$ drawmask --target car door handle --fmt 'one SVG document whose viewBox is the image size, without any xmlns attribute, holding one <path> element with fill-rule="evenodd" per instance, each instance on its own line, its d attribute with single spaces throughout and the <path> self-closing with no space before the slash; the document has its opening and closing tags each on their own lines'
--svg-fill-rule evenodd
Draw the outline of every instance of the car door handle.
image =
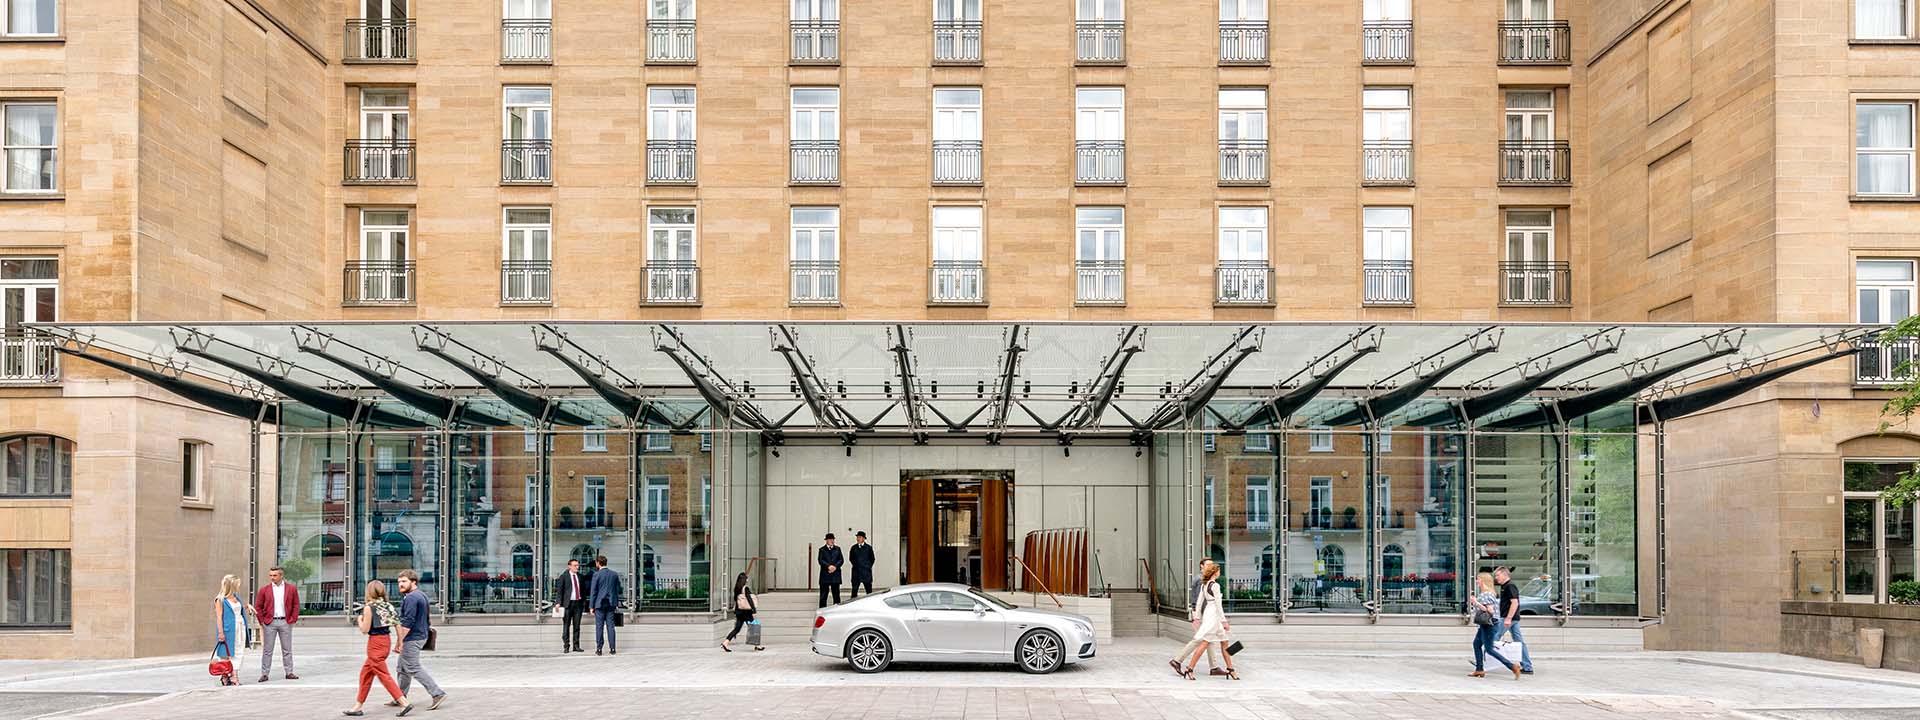
<svg viewBox="0 0 1920 720">
<path fill-rule="evenodd" d="M 917 618 L 916 621 L 923 623 L 931 622 L 931 618 Z"/>
</svg>

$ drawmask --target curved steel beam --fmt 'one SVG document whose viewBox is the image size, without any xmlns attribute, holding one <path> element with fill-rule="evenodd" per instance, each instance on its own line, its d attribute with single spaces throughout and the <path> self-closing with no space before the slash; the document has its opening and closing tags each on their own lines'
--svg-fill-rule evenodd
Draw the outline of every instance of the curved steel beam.
<svg viewBox="0 0 1920 720">
<path fill-rule="evenodd" d="M 339 395 L 221 357 L 189 345 L 181 345 L 179 350 L 230 369 L 267 386 L 296 401 L 328 414 L 353 422 L 363 422 L 392 427 L 418 428 L 427 427 L 426 423 L 395 413 L 375 407 L 364 401 Z"/>
<path fill-rule="evenodd" d="M 442 349 L 428 344 L 419 344 L 418 349 L 434 356 L 462 371 L 510 406 L 540 422 L 579 426 L 593 426 L 601 424 L 598 420 L 575 413 L 562 406 L 558 401 L 540 396 L 500 379 L 456 358 Z"/>
<path fill-rule="evenodd" d="M 1317 424 L 1332 426 L 1348 426 L 1371 422 L 1386 416 L 1412 402 L 1457 370 L 1482 356 L 1498 350 L 1497 343 L 1474 346 L 1469 353 L 1405 385 L 1377 396 L 1363 400 L 1352 410 Z"/>
<path fill-rule="evenodd" d="M 655 349 L 665 355 L 689 378 L 698 394 L 717 412 L 722 412 L 756 430 L 770 430 L 776 427 L 750 405 L 736 402 L 734 398 L 698 372 L 675 349 L 663 346 Z"/>
<path fill-rule="evenodd" d="M 1657 421 L 1668 421 L 1715 406 L 1791 373 L 1833 360 L 1852 356 L 1871 348 L 1862 345 L 1770 369 L 1698 390 L 1666 398 L 1640 406 L 1636 414 L 1637 424 L 1651 424 Z"/>
<path fill-rule="evenodd" d="M 574 372 L 607 403 L 622 413 L 623 417 L 637 425 L 656 425 L 676 428 L 680 423 L 665 414 L 653 403 L 627 392 L 601 375 L 593 372 L 565 355 L 559 347 L 542 346 L 538 349 L 550 354 Z"/>
<path fill-rule="evenodd" d="M 1319 375 L 1314 376 L 1306 383 L 1283 395 L 1264 403 L 1245 418 L 1236 422 L 1221 421 L 1222 426 L 1232 430 L 1239 430 L 1256 425 L 1268 425 L 1280 422 L 1305 406 L 1345 370 L 1363 357 L 1379 350 L 1378 345 L 1369 345 L 1356 348 L 1353 354 Z"/>
<path fill-rule="evenodd" d="M 279 424 L 279 412 L 276 404 L 229 392 L 138 366 L 64 347 L 55 347 L 57 351 L 70 356 L 81 358 L 132 375 L 188 400 L 213 410 L 247 420 L 257 420 L 272 424 Z"/>
<path fill-rule="evenodd" d="M 492 427 L 513 425 L 511 421 L 493 416 L 474 408 L 470 403 L 442 396 L 375 371 L 365 366 L 331 354 L 319 348 L 303 345 L 298 350 L 329 361 L 353 373 L 397 400 L 442 420 L 476 426 Z"/>
<path fill-rule="evenodd" d="M 1736 352 L 1738 347 L 1729 345 L 1693 359 L 1583 394 L 1558 400 L 1531 411 L 1490 424 L 1489 427 L 1500 429 L 1514 429 L 1569 422 L 1628 398 L 1653 385 L 1699 364 Z"/>
<path fill-rule="evenodd" d="M 1602 356 L 1617 352 L 1617 346 L 1599 348 L 1579 358 L 1482 394 L 1466 399 L 1457 407 L 1451 407 L 1405 423 L 1410 426 L 1431 427 L 1456 423 L 1482 417 L 1516 402 L 1565 373 Z"/>
</svg>

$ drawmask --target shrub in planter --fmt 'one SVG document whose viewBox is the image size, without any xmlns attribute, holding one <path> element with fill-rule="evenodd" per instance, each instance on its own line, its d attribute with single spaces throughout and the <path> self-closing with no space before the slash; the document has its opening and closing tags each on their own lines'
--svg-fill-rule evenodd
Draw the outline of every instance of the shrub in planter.
<svg viewBox="0 0 1920 720">
<path fill-rule="evenodd" d="M 1888 595 L 1891 602 L 1904 605 L 1920 605 L 1920 581 L 1908 580 L 1891 582 L 1888 586 Z"/>
<path fill-rule="evenodd" d="M 1342 512 L 1343 527 L 1347 529 L 1352 529 L 1357 527 L 1356 516 L 1357 518 L 1357 509 L 1351 506 L 1347 506 Z"/>
</svg>

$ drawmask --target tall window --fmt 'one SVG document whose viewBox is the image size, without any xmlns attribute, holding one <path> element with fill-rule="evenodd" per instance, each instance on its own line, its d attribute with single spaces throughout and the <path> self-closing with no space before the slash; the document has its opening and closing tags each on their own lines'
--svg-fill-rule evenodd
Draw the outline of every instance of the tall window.
<svg viewBox="0 0 1920 720">
<path fill-rule="evenodd" d="M 1915 104 L 1910 102 L 1861 102 L 1856 105 L 1856 194 L 1866 196 L 1910 196 L 1915 194 Z"/>
<path fill-rule="evenodd" d="M 402 303 L 412 301 L 412 259 L 410 253 L 410 211 L 401 209 L 362 209 L 360 216 L 359 260 L 350 273 L 349 293 L 358 293 L 348 299 L 352 301 L 374 303 Z"/>
<path fill-rule="evenodd" d="M 1893 40 L 1914 38 L 1914 0 L 1854 0 L 1854 37 L 1858 39 L 1878 39 Z"/>
<path fill-rule="evenodd" d="M 1246 434 L 1243 445 L 1244 449 L 1249 452 L 1270 452 L 1273 446 L 1273 435 L 1265 433 L 1257 432 Z"/>
<path fill-rule="evenodd" d="M 651 432 L 644 435 L 644 450 L 648 452 L 667 452 L 672 450 L 671 434 L 663 432 Z"/>
<path fill-rule="evenodd" d="M 66 439 L 47 435 L 22 435 L 0 440 L 0 497 L 63 497 L 71 495 L 74 444 Z"/>
<path fill-rule="evenodd" d="M 692 208 L 650 208 L 648 212 L 649 239 L 646 269 L 647 280 L 646 284 L 647 300 L 654 302 L 689 302 L 698 299 L 696 210 Z"/>
<path fill-rule="evenodd" d="M 1411 254 L 1411 207 L 1368 207 L 1363 209 L 1363 248 L 1364 302 L 1380 304 L 1405 304 L 1412 303 L 1411 278 L 1413 268 Z"/>
<path fill-rule="evenodd" d="M 373 182 L 409 180 L 413 178 L 413 147 L 410 123 L 410 91 L 405 88 L 363 88 L 360 92 L 360 137 L 348 145 L 357 155 L 357 166 L 348 170 L 359 174 L 348 180 Z"/>
<path fill-rule="evenodd" d="M 509 62 L 546 62 L 552 59 L 551 31 L 552 23 L 551 0 L 505 0 L 502 29 L 502 60 Z"/>
<path fill-rule="evenodd" d="M 208 458 L 207 445 L 199 441 L 187 440 L 181 442 L 181 495 L 184 500 L 202 502 L 210 500 L 206 480 Z"/>
<path fill-rule="evenodd" d="M 1076 89 L 1076 181 L 1083 183 L 1119 183 L 1125 180 L 1125 153 L 1124 89 L 1116 87 L 1084 87 Z"/>
<path fill-rule="evenodd" d="M 606 486 L 608 479 L 604 476 L 591 475 L 583 477 L 583 491 L 582 504 L 585 527 L 604 527 L 608 525 L 607 491 Z"/>
<path fill-rule="evenodd" d="M 1220 27 L 1220 62 L 1225 63 L 1264 63 L 1267 59 L 1267 0 L 1221 0 L 1219 17 Z"/>
<path fill-rule="evenodd" d="M 1125 296 L 1125 272 L 1124 208 L 1115 206 L 1102 207 L 1080 207 L 1076 209 L 1076 241 L 1077 301 L 1085 303 L 1123 303 Z"/>
<path fill-rule="evenodd" d="M 1916 313 L 1917 295 L 1915 262 L 1910 260 L 1863 259 L 1857 261 L 1855 273 L 1858 321 L 1864 324 L 1895 324 Z M 1907 340 L 1864 351 L 1857 358 L 1858 379 L 1864 383 L 1881 383 L 1902 380 L 1912 374 L 1900 372 L 1900 367 L 1914 359 L 1915 342 Z"/>
<path fill-rule="evenodd" d="M 838 301 L 839 277 L 838 234 L 839 212 L 838 207 L 794 207 L 790 212 L 791 254 L 792 269 L 791 300 L 798 303 L 814 302 L 829 303 Z"/>
<path fill-rule="evenodd" d="M 57 317 L 59 280 L 58 259 L 47 257 L 0 257 L 0 382 L 47 382 L 58 376 L 58 354 L 49 338 L 29 333 L 26 323 L 55 321 Z"/>
<path fill-rule="evenodd" d="M 1546 21 L 1554 19 L 1553 6 L 1553 0 L 1506 0 L 1505 19 L 1512 21 Z"/>
<path fill-rule="evenodd" d="M 1554 93 L 1550 90 L 1507 91 L 1506 103 L 1505 140 L 1512 141 L 1544 142 L 1554 140 Z"/>
<path fill-rule="evenodd" d="M 1376 88 L 1363 89 L 1363 181 L 1376 184 L 1404 184 L 1412 181 L 1412 140 L 1411 90 L 1407 88 Z"/>
<path fill-rule="evenodd" d="M 977 88 L 934 88 L 933 150 L 934 154 L 933 181 L 939 183 L 972 184 L 982 181 L 982 119 L 981 90 Z"/>
<path fill-rule="evenodd" d="M 695 29 L 695 0 L 650 0 L 647 4 L 647 56 L 650 61 L 669 62 L 691 62 L 696 58 Z"/>
<path fill-rule="evenodd" d="M 1384 526 L 1390 518 L 1392 506 L 1392 486 L 1390 476 L 1377 474 L 1375 482 L 1375 506 Z"/>
<path fill-rule="evenodd" d="M 508 182 L 551 182 L 552 122 L 552 89 L 544 86 L 510 87 L 503 90 L 504 110 L 502 180 Z"/>
<path fill-rule="evenodd" d="M 0 553 L 0 628 L 65 627 L 71 625 L 71 551 L 66 549 L 2 549 Z"/>
<path fill-rule="evenodd" d="M 1328 476 L 1315 476 L 1310 478 L 1310 509 L 1312 516 L 1307 524 L 1311 527 L 1325 528 L 1330 526 L 1332 515 L 1332 478 Z"/>
<path fill-rule="evenodd" d="M 551 301 L 551 209 L 543 207 L 506 208 L 504 212 L 503 233 L 502 300 L 509 303 L 543 303 Z"/>
<path fill-rule="evenodd" d="M 0 150 L 4 150 L 5 172 L 0 187 L 0 193 L 51 193 L 57 191 L 57 113 L 55 104 L 50 101 L 0 103 Z"/>
<path fill-rule="evenodd" d="M 1203 482 L 1203 508 L 1205 516 L 1206 527 L 1211 528 L 1215 526 L 1215 479 L 1213 475 L 1205 475 Z"/>
<path fill-rule="evenodd" d="M 653 87 L 648 89 L 648 182 L 693 182 L 696 176 L 696 90 L 691 87 Z"/>
<path fill-rule="evenodd" d="M 934 0 L 934 61 L 939 62 L 962 63 L 978 63 L 981 57 L 981 0 Z"/>
<path fill-rule="evenodd" d="M 1218 94 L 1219 111 L 1218 138 L 1220 149 L 1220 182 L 1225 183 L 1264 183 L 1267 179 L 1267 94 L 1264 88 L 1221 89 Z"/>
<path fill-rule="evenodd" d="M 1554 259 L 1554 211 L 1544 209 L 1516 209 L 1505 211 L 1506 237 L 1503 301 L 1513 303 L 1552 303 L 1561 297 L 1559 292 L 1567 281 Z"/>
<path fill-rule="evenodd" d="M 798 183 L 835 183 L 839 181 L 839 111 L 840 93 L 838 87 L 801 87 L 791 89 L 791 127 L 790 140 L 791 162 L 791 181 Z"/>
<path fill-rule="evenodd" d="M 1260 206 L 1247 207 L 1223 207 L 1219 209 L 1218 244 L 1217 300 L 1224 302 L 1266 302 L 1270 300 L 1271 269 L 1268 262 L 1267 232 L 1267 208 Z"/>
<path fill-rule="evenodd" d="M 1392 63 L 1412 62 L 1412 41 L 1413 27 L 1409 0 L 1363 0 L 1363 59 L 1369 62 Z"/>
<path fill-rule="evenodd" d="M 839 58 L 839 29 L 838 0 L 792 0 L 791 37 L 791 58 L 798 62 L 833 62 Z"/>
<path fill-rule="evenodd" d="M 0 0 L 4 2 L 4 8 L 0 8 L 0 12 L 4 12 L 4 23 L 0 23 L 0 36 L 15 37 L 51 36 L 58 35 L 58 12 L 56 0 Z"/>
<path fill-rule="evenodd" d="M 647 529 L 664 529 L 668 527 L 671 512 L 670 501 L 670 479 L 663 476 L 652 476 L 645 479 L 645 503 L 644 522 Z"/>
<path fill-rule="evenodd" d="M 1084 62 L 1118 62 L 1124 60 L 1124 0 L 1077 0 L 1077 60 Z"/>
<path fill-rule="evenodd" d="M 933 264 L 931 300 L 935 302 L 979 302 L 984 300 L 982 208 L 975 206 L 951 206 L 933 208 Z"/>
<path fill-rule="evenodd" d="M 1246 493 L 1246 524 L 1248 530 L 1259 531 L 1271 529 L 1273 515 L 1271 478 L 1266 476 L 1251 476 L 1247 478 Z"/>
</svg>

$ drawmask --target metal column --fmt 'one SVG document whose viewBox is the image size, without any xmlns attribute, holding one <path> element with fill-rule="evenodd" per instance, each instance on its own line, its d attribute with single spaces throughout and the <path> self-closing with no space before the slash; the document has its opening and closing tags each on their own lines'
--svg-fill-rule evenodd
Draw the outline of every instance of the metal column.
<svg viewBox="0 0 1920 720">
<path fill-rule="evenodd" d="M 357 609 L 356 590 L 364 585 L 369 578 L 362 576 L 359 558 L 360 536 L 359 507 L 359 495 L 362 484 L 359 475 L 359 458 L 360 432 L 356 424 L 350 423 L 345 434 L 347 445 L 345 474 L 346 480 L 343 525 L 344 551 L 346 563 L 346 585 L 343 591 L 342 606 L 349 613 Z"/>
<path fill-rule="evenodd" d="M 250 422 L 249 465 L 248 520 L 247 572 L 246 588 L 259 588 L 259 540 L 260 526 L 259 522 L 260 508 L 259 495 L 261 487 L 261 464 L 260 437 L 262 421 L 257 417 Z"/>
<path fill-rule="evenodd" d="M 1554 508 L 1556 513 L 1555 538 L 1557 547 L 1556 562 L 1557 584 L 1560 591 L 1559 603 L 1553 607 L 1557 613 L 1557 622 L 1564 626 L 1572 613 L 1574 587 L 1571 578 L 1572 509 L 1571 504 L 1571 439 L 1570 425 L 1563 420 L 1553 426 L 1556 451 L 1556 470 Z"/>
<path fill-rule="evenodd" d="M 1666 435 L 1663 422 L 1656 419 L 1654 426 L 1654 457 L 1656 516 L 1656 579 L 1657 613 L 1663 621 L 1668 611 L 1668 578 L 1667 521 Z"/>
<path fill-rule="evenodd" d="M 1275 611 L 1280 622 L 1285 623 L 1287 611 L 1292 605 L 1290 594 L 1291 583 L 1287 571 L 1286 558 L 1291 512 L 1290 497 L 1287 478 L 1289 429 L 1291 424 L 1291 417 L 1281 419 L 1278 433 L 1273 437 L 1276 443 L 1275 464 L 1277 502 L 1280 521 L 1272 526 L 1276 528 L 1273 578 L 1275 583 L 1274 594 L 1276 606 Z"/>
<path fill-rule="evenodd" d="M 631 541 L 628 556 L 625 560 L 629 567 L 627 585 L 630 589 L 628 604 L 637 612 L 643 608 L 645 597 L 643 567 L 645 539 L 643 527 L 639 520 L 639 499 L 642 492 L 641 477 L 641 459 L 643 435 L 635 426 L 629 425 L 626 432 L 629 463 L 625 509 L 626 525 Z"/>
<path fill-rule="evenodd" d="M 456 504 L 465 491 L 454 480 L 452 469 L 453 435 L 450 425 L 444 424 L 437 431 L 437 453 L 435 465 L 439 481 L 438 511 L 439 527 L 435 573 L 436 582 L 441 584 L 435 603 L 442 614 L 442 620 L 446 620 L 451 613 L 453 588 L 458 584 L 457 574 L 452 567 L 452 543 L 458 532 L 455 510 Z"/>
<path fill-rule="evenodd" d="M 1377 466 L 1377 423 L 1368 423 L 1361 426 L 1363 434 L 1364 504 L 1366 519 L 1365 535 L 1367 556 L 1364 599 L 1362 605 L 1366 609 L 1369 622 L 1377 622 L 1380 613 L 1382 593 L 1381 589 L 1382 551 L 1380 540 L 1381 509 L 1378 505 L 1379 501 Z"/>
<path fill-rule="evenodd" d="M 716 549 L 708 552 L 709 572 L 709 611 L 718 610 L 720 599 L 731 595 L 733 570 L 732 559 L 730 474 L 732 470 L 731 448 L 734 438 L 731 432 L 730 412 L 715 427 L 723 432 L 709 434 L 709 438 L 717 435 L 710 443 L 710 471 L 712 495 L 709 501 L 719 508 L 702 508 L 716 521 L 705 528 L 709 536 L 708 546 Z"/>
<path fill-rule="evenodd" d="M 1466 594 L 1477 594 L 1477 579 L 1481 558 L 1477 537 L 1476 452 L 1476 438 L 1469 419 L 1462 427 L 1459 436 L 1464 446 L 1462 450 L 1462 467 L 1459 476 L 1458 496 L 1461 500 L 1463 556 L 1465 564 L 1457 576 L 1457 585 Z M 1468 615 L 1463 602 L 1463 620 Z"/>
<path fill-rule="evenodd" d="M 535 545 L 535 559 L 532 577 L 534 587 L 532 611 L 537 619 L 545 616 L 540 610 L 546 605 L 548 590 L 544 576 L 548 566 L 549 546 L 552 540 L 550 524 L 547 510 L 552 492 L 551 481 L 551 453 L 552 433 L 549 425 L 541 421 L 536 426 L 537 471 L 539 480 L 538 504 L 538 541 Z"/>
</svg>

